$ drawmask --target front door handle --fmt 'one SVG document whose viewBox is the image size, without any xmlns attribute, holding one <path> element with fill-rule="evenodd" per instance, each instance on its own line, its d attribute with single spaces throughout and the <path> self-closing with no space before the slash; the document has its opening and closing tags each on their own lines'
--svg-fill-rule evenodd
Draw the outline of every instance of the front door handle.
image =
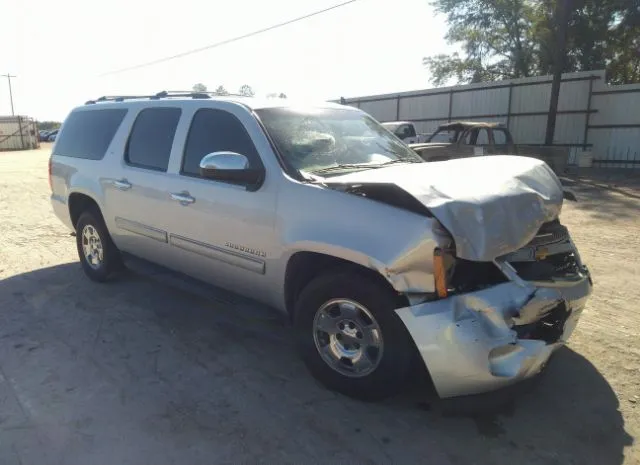
<svg viewBox="0 0 640 465">
<path fill-rule="evenodd" d="M 131 189 L 132 185 L 125 179 L 120 179 L 122 180 L 114 180 L 113 183 L 114 187 L 115 187 L 120 190 L 127 190 Z"/>
<path fill-rule="evenodd" d="M 181 192 L 179 193 L 171 193 L 170 195 L 171 199 L 176 201 L 180 203 L 181 205 L 186 206 L 195 202 L 196 199 L 194 197 L 190 196 L 188 192 Z"/>
</svg>

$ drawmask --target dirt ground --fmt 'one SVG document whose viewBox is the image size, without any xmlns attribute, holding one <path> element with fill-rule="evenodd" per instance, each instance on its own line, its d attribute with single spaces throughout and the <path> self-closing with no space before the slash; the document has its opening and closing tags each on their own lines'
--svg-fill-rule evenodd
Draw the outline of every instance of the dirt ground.
<svg viewBox="0 0 640 465">
<path fill-rule="evenodd" d="M 0 462 L 4 465 L 93 464 L 330 463 L 469 464 L 640 464 L 640 303 L 640 180 L 628 179 L 611 190 L 585 178 L 573 185 L 581 202 L 567 204 L 562 215 L 595 279 L 595 292 L 568 347 L 558 352 L 535 384 L 494 411 L 453 415 L 434 398 L 413 393 L 379 404 L 362 404 L 327 391 L 313 382 L 292 349 L 292 332 L 274 312 L 222 291 L 174 281 L 165 276 L 131 272 L 104 286 L 86 280 L 78 264 L 74 239 L 51 212 L 47 179 L 48 146 L 39 151 L 0 153 L 0 444 Z"/>
</svg>

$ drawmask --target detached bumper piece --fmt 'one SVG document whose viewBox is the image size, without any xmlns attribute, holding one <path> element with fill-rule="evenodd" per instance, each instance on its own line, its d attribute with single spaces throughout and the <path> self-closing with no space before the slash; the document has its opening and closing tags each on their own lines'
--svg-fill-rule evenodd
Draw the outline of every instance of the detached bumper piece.
<svg viewBox="0 0 640 465">
<path fill-rule="evenodd" d="M 588 273 L 570 282 L 552 283 L 543 286 L 524 282 L 509 282 L 481 290 L 396 310 L 412 337 L 428 369 L 439 396 L 443 398 L 482 393 L 503 387 L 534 376 L 542 370 L 552 353 L 564 344 L 573 332 L 592 288 Z"/>
</svg>

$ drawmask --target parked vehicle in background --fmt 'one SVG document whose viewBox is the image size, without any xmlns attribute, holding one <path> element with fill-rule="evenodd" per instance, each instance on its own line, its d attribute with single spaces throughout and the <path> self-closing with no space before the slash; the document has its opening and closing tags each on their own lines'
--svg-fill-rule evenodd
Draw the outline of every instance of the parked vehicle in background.
<svg viewBox="0 0 640 465">
<path fill-rule="evenodd" d="M 46 130 L 40 130 L 38 133 L 38 137 L 40 142 L 48 140 L 47 139 L 47 137 L 50 131 Z"/>
<path fill-rule="evenodd" d="M 490 391 L 536 375 L 573 332 L 591 289 L 591 278 L 559 216 L 563 201 L 562 184 L 547 165 L 533 158 L 497 156 L 428 164 L 371 117 L 358 109 L 327 103 L 307 108 L 288 101 L 164 93 L 149 97 L 102 98 L 72 110 L 61 129 L 49 162 L 53 211 L 76 235 L 78 257 L 87 276 L 94 281 L 107 281 L 128 260 L 137 257 L 250 297 L 281 310 L 293 320 L 298 350 L 311 373 L 326 386 L 353 397 L 372 401 L 401 391 L 413 371 L 427 369 L 441 398 Z"/>
<path fill-rule="evenodd" d="M 503 123 L 473 122 L 464 122 L 458 121 L 440 125 L 436 132 L 431 135 L 426 143 L 409 144 L 411 148 L 415 151 L 426 161 L 440 161 L 477 156 L 502 154 L 519 155 L 537 158 L 545 162 L 558 174 L 564 173 L 567 167 L 569 152 L 566 147 L 527 145 L 515 144 L 509 129 Z"/>
<path fill-rule="evenodd" d="M 385 122 L 381 125 L 394 134 L 394 135 L 408 144 L 427 142 L 428 134 L 421 134 L 417 133 L 415 126 L 412 122 L 400 121 L 394 122 Z"/>
<path fill-rule="evenodd" d="M 47 138 L 46 140 L 50 142 L 54 142 L 59 132 L 59 128 L 48 133 Z"/>
</svg>

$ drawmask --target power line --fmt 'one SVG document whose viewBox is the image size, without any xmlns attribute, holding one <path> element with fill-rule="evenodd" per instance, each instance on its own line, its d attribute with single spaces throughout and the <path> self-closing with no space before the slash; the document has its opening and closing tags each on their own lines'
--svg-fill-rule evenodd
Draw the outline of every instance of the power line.
<svg viewBox="0 0 640 465">
<path fill-rule="evenodd" d="M 0 76 L 5 77 L 7 78 L 8 82 L 9 91 L 11 108 L 12 116 L 14 116 L 14 107 L 12 94 L 11 79 L 13 77 L 18 77 L 14 75 L 10 75 L 9 73 L 4 75 L 0 75 Z"/>
<path fill-rule="evenodd" d="M 101 74 L 100 77 L 110 75 L 116 74 L 149 66 L 190 55 L 221 46 L 282 27 L 341 7 L 355 2 L 359 0 L 349 0 L 342 3 L 289 20 L 265 28 L 209 45 L 187 51 L 171 56 L 132 66 Z"/>
</svg>

